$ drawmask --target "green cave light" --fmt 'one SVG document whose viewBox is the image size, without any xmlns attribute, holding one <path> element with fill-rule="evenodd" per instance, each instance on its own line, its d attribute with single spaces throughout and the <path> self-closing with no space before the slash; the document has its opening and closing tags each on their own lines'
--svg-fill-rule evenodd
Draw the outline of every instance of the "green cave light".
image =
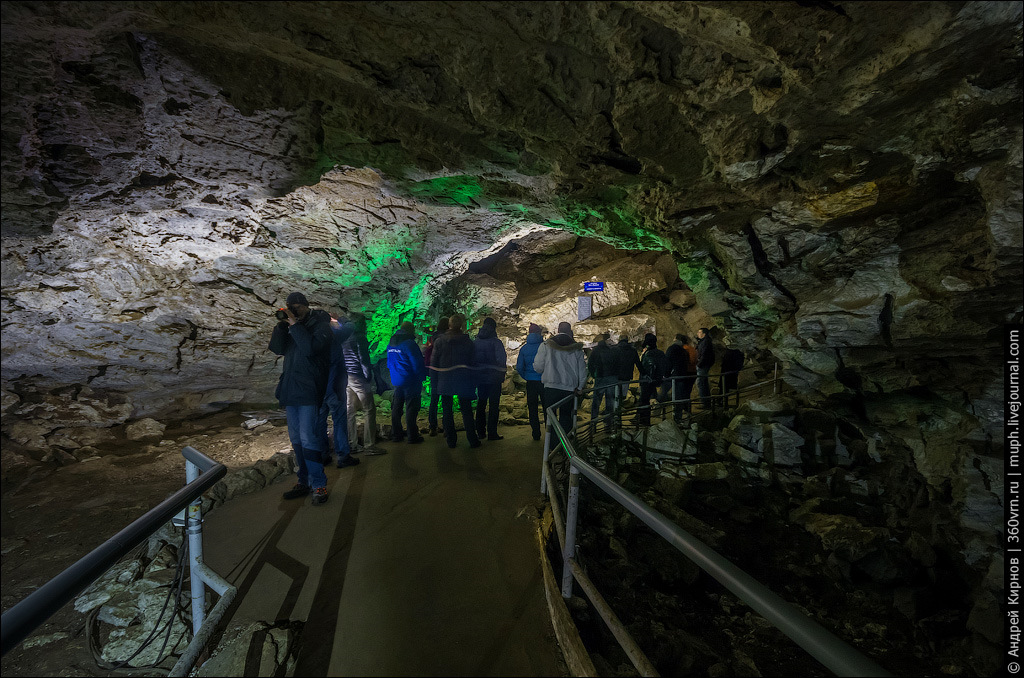
<svg viewBox="0 0 1024 678">
<path fill-rule="evenodd" d="M 402 321 L 411 320 L 414 314 L 419 318 L 422 305 L 424 291 L 433 276 L 428 274 L 421 277 L 419 281 L 412 288 L 405 301 L 397 303 L 387 298 L 378 302 L 374 307 L 364 306 L 361 310 L 368 317 L 367 324 L 367 337 L 370 347 L 371 359 L 374 363 L 381 358 L 386 351 L 391 338 L 397 330 Z M 418 332 L 422 331 L 422 327 L 417 327 Z"/>
<path fill-rule="evenodd" d="M 478 179 L 472 176 L 462 175 L 460 176 L 441 177 L 434 179 L 417 182 L 409 189 L 412 196 L 420 198 L 429 198 L 444 203 L 456 204 L 464 206 L 470 205 L 483 191 Z"/>
</svg>

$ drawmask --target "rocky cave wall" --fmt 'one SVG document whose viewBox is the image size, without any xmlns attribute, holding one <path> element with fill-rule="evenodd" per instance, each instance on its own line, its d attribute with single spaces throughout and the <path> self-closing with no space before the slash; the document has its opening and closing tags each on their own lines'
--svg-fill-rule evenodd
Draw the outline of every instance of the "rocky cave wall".
<svg viewBox="0 0 1024 678">
<path fill-rule="evenodd" d="M 146 415 L 180 416 L 237 402 L 266 402 L 279 367 L 265 348 L 273 310 L 292 289 L 302 289 L 317 306 L 344 303 L 373 315 L 372 341 L 385 339 L 402 314 L 436 315 L 452 284 L 471 293 L 459 302 L 499 314 L 511 339 L 534 314 L 554 321 L 574 311 L 564 300 L 587 272 L 617 260 L 601 247 L 619 247 L 647 260 L 627 300 L 604 308 L 605 317 L 654 315 L 650 292 L 678 293 L 701 317 L 676 314 L 680 329 L 712 319 L 719 340 L 781 360 L 789 385 L 809 399 L 842 404 L 871 424 L 954 517 L 991 544 L 1000 502 L 1000 324 L 1021 319 L 1022 222 L 1021 5 L 1013 2 L 659 3 L 6 3 L 2 5 L 3 431 L 25 448 L 84 443 L 100 429 Z M 605 245 L 552 242 L 518 258 L 552 227 Z M 534 261 L 556 261 L 564 246 L 566 277 L 544 279 Z M 628 334 L 649 320 L 620 320 Z"/>
</svg>

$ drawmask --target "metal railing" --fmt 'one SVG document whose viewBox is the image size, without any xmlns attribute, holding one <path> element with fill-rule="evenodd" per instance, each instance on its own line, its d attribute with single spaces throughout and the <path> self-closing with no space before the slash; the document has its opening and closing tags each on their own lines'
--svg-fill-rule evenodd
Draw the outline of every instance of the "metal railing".
<svg viewBox="0 0 1024 678">
<path fill-rule="evenodd" d="M 575 416 L 580 396 L 573 394 L 546 408 L 546 427 L 541 478 L 541 492 L 548 495 L 563 555 L 562 596 L 571 598 L 573 579 L 577 580 L 642 676 L 659 675 L 585 574 L 576 559 L 576 537 L 579 509 L 579 476 L 584 476 L 682 553 L 701 569 L 761 615 L 837 676 L 887 676 L 891 675 L 873 661 L 827 630 L 701 541 L 676 525 L 580 457 L 573 446 L 580 429 Z M 554 490 L 550 461 L 551 453 L 561 447 L 570 462 L 564 526 L 561 506 Z M 573 438 L 569 437 L 557 419 L 556 409 L 573 400 Z M 739 389 L 750 392 L 770 383 L 777 392 L 778 373 L 777 367 L 771 380 Z M 616 408 L 616 417 L 621 431 L 622 408 Z M 661 407 L 677 404 L 682 401 L 666 401 Z"/>
<path fill-rule="evenodd" d="M 0 644 L 4 656 L 58 610 L 72 600 L 115 564 L 187 507 L 187 528 L 191 562 L 193 638 L 170 672 L 172 676 L 186 676 L 234 596 L 235 590 L 202 562 L 202 533 L 201 496 L 227 473 L 226 467 L 191 447 L 184 447 L 181 454 L 186 460 L 186 485 L 5 612 L 0 620 Z M 208 617 L 205 613 L 205 599 L 204 584 L 211 586 L 221 597 Z"/>
</svg>

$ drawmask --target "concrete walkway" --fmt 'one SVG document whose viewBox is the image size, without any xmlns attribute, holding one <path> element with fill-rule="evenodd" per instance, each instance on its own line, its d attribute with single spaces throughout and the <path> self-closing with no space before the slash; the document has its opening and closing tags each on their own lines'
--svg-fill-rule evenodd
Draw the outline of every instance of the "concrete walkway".
<svg viewBox="0 0 1024 678">
<path fill-rule="evenodd" d="M 506 437 L 471 451 L 461 432 L 458 449 L 449 450 L 440 436 L 419 445 L 384 443 L 385 456 L 364 456 L 359 467 L 328 470 L 329 503 L 313 508 L 308 499 L 284 501 L 280 494 L 294 484 L 294 475 L 255 494 L 235 498 L 212 512 L 204 526 L 206 561 L 239 588 L 239 600 L 229 622 L 305 620 L 295 675 L 437 676 L 566 675 L 546 607 L 533 521 L 529 518 L 538 502 L 541 444 L 533 441 L 528 427 L 507 427 L 500 432 Z"/>
</svg>

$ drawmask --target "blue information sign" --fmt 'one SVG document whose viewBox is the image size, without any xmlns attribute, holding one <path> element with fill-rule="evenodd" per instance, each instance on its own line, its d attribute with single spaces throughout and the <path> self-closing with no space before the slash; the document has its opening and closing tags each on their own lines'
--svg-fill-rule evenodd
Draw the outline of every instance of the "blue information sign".
<svg viewBox="0 0 1024 678">
<path fill-rule="evenodd" d="M 583 282 L 583 290 L 586 292 L 599 291 L 603 291 L 605 282 Z"/>
</svg>

